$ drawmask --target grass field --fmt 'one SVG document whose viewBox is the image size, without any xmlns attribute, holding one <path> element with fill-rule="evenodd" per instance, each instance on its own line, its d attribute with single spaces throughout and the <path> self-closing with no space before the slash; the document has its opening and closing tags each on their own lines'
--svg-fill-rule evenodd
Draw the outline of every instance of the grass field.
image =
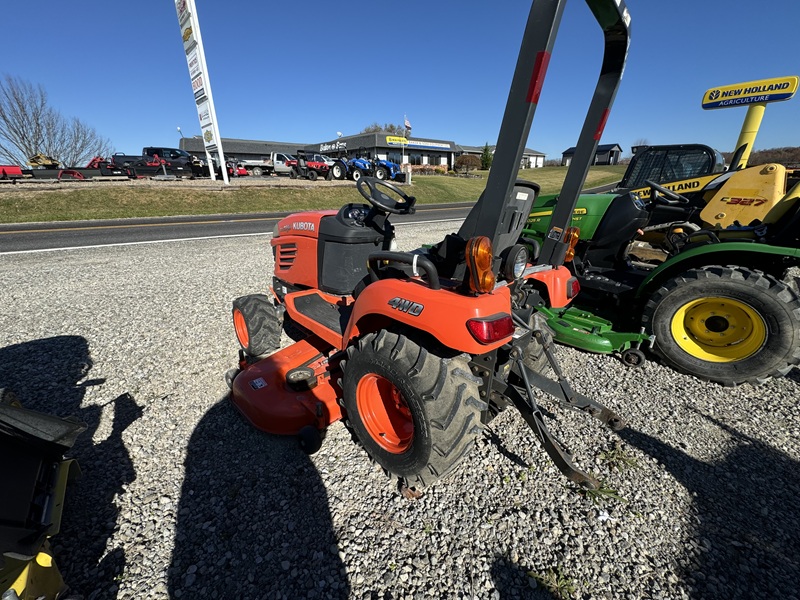
<svg viewBox="0 0 800 600">
<path fill-rule="evenodd" d="M 0 188 L 0 223 L 14 223 L 81 220 L 182 215 L 226 214 L 261 212 L 291 212 L 301 210 L 338 207 L 348 202 L 358 202 L 362 197 L 353 189 L 354 184 L 341 186 L 307 183 L 296 187 L 258 186 L 253 180 L 240 185 L 195 185 L 196 182 L 172 183 L 163 188 L 160 183 L 144 184 L 137 182 L 112 185 L 78 182 L 50 186 L 46 189 L 36 189 L 37 184 L 6 185 Z M 478 171 L 479 178 L 436 176 L 414 176 L 412 185 L 403 188 L 406 193 L 416 196 L 419 204 L 433 204 L 475 201 L 485 187 L 487 172 Z M 520 171 L 520 177 L 540 183 L 543 194 L 556 193 L 560 188 L 566 173 L 566 167 L 547 167 Z M 625 166 L 598 166 L 591 169 L 586 182 L 587 188 L 620 180 Z"/>
</svg>

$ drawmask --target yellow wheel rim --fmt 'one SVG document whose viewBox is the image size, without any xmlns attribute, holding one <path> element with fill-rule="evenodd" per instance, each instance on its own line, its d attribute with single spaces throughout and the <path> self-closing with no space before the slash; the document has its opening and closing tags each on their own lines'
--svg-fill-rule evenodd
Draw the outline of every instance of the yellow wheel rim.
<svg viewBox="0 0 800 600">
<path fill-rule="evenodd" d="M 706 297 L 684 304 L 674 315 L 671 322 L 671 332 L 679 347 L 694 357 L 710 362 L 725 363 L 740 361 L 754 354 L 765 344 L 767 337 L 767 326 L 759 313 L 746 303 L 723 297 Z"/>
</svg>

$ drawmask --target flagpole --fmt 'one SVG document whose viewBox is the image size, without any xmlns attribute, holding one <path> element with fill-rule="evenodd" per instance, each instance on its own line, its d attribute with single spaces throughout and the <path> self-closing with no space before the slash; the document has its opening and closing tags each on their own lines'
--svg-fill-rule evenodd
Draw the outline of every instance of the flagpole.
<svg viewBox="0 0 800 600">
<path fill-rule="evenodd" d="M 401 169 L 402 169 L 405 163 L 405 157 L 404 153 L 405 143 L 401 143 L 401 150 L 402 154 Z M 403 138 L 407 140 L 407 130 L 405 124 L 407 120 L 407 118 L 405 114 L 404 115 L 404 134 Z"/>
</svg>

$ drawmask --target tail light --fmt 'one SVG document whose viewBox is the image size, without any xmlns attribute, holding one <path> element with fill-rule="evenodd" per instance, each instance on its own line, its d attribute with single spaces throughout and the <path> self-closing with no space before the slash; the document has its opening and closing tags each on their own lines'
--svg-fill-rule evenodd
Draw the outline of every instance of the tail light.
<svg viewBox="0 0 800 600">
<path fill-rule="evenodd" d="M 513 334 L 515 329 L 511 315 L 505 314 L 484 319 L 471 319 L 467 321 L 467 327 L 473 337 L 481 344 L 487 344 L 499 341 Z"/>
<path fill-rule="evenodd" d="M 469 287 L 472 292 L 485 293 L 491 292 L 494 288 L 495 282 L 495 276 L 492 270 L 493 262 L 493 251 L 491 242 L 487 236 L 479 236 L 470 239 L 467 244 L 465 253 L 469 272 Z"/>
<path fill-rule="evenodd" d="M 572 299 L 577 296 L 580 291 L 580 285 L 579 281 L 576 277 L 572 277 L 567 281 L 566 288 L 566 294 L 568 299 Z"/>
<path fill-rule="evenodd" d="M 568 245 L 568 248 L 565 257 L 565 262 L 569 262 L 573 260 L 575 253 L 575 248 L 579 240 L 580 230 L 578 227 L 570 227 L 566 230 L 563 241 Z"/>
</svg>

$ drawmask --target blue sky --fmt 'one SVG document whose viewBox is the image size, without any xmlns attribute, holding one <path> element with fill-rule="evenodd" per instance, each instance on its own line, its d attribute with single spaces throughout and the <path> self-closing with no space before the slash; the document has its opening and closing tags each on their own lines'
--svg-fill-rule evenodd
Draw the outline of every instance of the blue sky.
<svg viewBox="0 0 800 600">
<path fill-rule="evenodd" d="M 335 139 L 337 131 L 353 135 L 372 122 L 401 123 L 406 114 L 416 136 L 449 140 L 468 145 L 495 144 L 530 3 L 518 1 L 404 2 L 345 4 L 326 2 L 220 2 L 196 0 L 222 137 L 312 143 Z M 4 2 L 0 72 L 45 87 L 51 105 L 67 117 L 77 117 L 111 140 L 115 152 L 138 153 L 144 145 L 178 145 L 178 125 L 187 137 L 200 132 L 173 0 L 146 0 L 94 4 L 41 1 L 36 3 Z M 745 112 L 743 108 L 703 111 L 699 104 L 706 88 L 770 77 L 800 74 L 800 57 L 795 42 L 800 5 L 796 0 L 767 0 L 758 4 L 744 0 L 629 0 L 633 35 L 627 69 L 601 143 L 619 143 L 628 155 L 632 143 L 705 143 L 726 152 L 733 149 Z M 601 63 L 601 37 L 584 1 L 570 0 L 559 34 L 528 145 L 554 159 L 576 142 Z M 800 98 L 768 105 L 755 149 L 800 145 Z"/>
</svg>

